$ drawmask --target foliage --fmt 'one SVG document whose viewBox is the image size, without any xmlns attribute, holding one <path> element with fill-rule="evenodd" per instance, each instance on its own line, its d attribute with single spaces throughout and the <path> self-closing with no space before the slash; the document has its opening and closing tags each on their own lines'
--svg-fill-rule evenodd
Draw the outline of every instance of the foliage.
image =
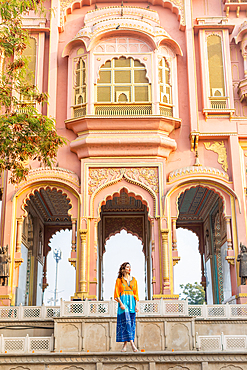
<svg viewBox="0 0 247 370">
<path fill-rule="evenodd" d="M 182 294 L 186 297 L 180 299 L 184 299 L 188 298 L 188 303 L 191 304 L 203 304 L 205 301 L 205 293 L 204 289 L 201 285 L 196 282 L 194 284 L 188 283 L 186 285 L 182 284 L 180 286 L 181 290 L 182 288 L 183 290 Z"/>
<path fill-rule="evenodd" d="M 43 115 L 39 114 L 36 108 L 37 104 L 43 104 L 47 102 L 47 94 L 38 92 L 37 88 L 33 84 L 27 73 L 29 61 L 28 58 L 24 57 L 23 53 L 29 42 L 29 38 L 28 31 L 22 28 L 22 16 L 26 14 L 30 11 L 38 12 L 43 10 L 42 0 L 0 0 L 0 101 L 0 171 L 5 170 L 11 170 L 10 182 L 15 183 L 25 179 L 29 169 L 26 166 L 27 161 L 36 159 L 46 166 L 51 166 L 55 160 L 58 148 L 65 143 L 64 139 L 57 135 L 53 120 Z"/>
</svg>

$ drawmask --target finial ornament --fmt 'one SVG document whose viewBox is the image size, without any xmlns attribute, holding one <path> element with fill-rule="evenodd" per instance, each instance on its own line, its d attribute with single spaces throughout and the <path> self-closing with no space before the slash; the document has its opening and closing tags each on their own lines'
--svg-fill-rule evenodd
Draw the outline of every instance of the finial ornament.
<svg viewBox="0 0 247 370">
<path fill-rule="evenodd" d="M 195 152 L 195 162 L 194 166 L 201 166 L 199 159 L 199 155 L 197 149 Z"/>
</svg>

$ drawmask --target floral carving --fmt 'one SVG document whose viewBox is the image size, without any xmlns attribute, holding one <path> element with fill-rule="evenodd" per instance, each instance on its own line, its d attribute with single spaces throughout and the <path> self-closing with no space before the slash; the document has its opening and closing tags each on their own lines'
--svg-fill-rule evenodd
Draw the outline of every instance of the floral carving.
<svg viewBox="0 0 247 370">
<path fill-rule="evenodd" d="M 210 142 L 205 142 L 204 145 L 207 150 L 209 150 L 213 151 L 218 154 L 218 163 L 220 163 L 221 164 L 223 169 L 226 171 L 228 170 L 227 155 L 227 154 L 224 142 L 216 142 L 216 141 L 210 145 Z"/>
<path fill-rule="evenodd" d="M 106 241 L 113 235 L 114 235 L 119 232 L 123 229 L 138 237 L 139 239 L 143 241 L 143 218 L 141 217 L 108 217 L 106 218 L 105 219 L 105 241 Z"/>
<path fill-rule="evenodd" d="M 146 186 L 152 190 L 157 194 L 159 190 L 158 167 L 143 167 L 141 168 L 90 168 L 89 171 L 88 190 L 88 194 L 91 195 L 100 187 L 107 183 L 122 179 L 123 177 L 128 180 L 138 182 Z"/>
</svg>

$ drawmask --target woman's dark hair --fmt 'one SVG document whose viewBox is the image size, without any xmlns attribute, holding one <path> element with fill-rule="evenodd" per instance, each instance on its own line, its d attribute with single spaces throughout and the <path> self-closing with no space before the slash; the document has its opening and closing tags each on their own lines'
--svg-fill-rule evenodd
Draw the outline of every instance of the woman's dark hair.
<svg viewBox="0 0 247 370">
<path fill-rule="evenodd" d="M 126 267 L 126 265 L 130 264 L 129 262 L 125 262 L 123 263 L 122 263 L 119 269 L 118 274 L 118 278 L 119 278 L 121 279 L 124 275 L 124 271 Z"/>
</svg>

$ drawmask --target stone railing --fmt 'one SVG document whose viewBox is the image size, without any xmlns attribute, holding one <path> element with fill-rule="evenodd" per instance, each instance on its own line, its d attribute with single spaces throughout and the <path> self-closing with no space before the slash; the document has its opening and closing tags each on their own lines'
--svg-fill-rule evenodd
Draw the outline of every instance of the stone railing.
<svg viewBox="0 0 247 370">
<path fill-rule="evenodd" d="M 108 301 L 61 301 L 61 306 L 22 306 L 0 307 L 0 321 L 27 320 L 52 320 L 57 317 L 113 317 L 117 315 L 117 304 L 114 300 Z M 141 317 L 156 316 L 165 317 L 169 316 L 176 317 L 194 317 L 200 319 L 228 319 L 247 318 L 247 306 L 238 304 L 206 305 L 189 305 L 187 300 L 176 301 L 156 300 L 147 300 L 138 302 L 139 309 L 138 316 Z"/>
<path fill-rule="evenodd" d="M 159 106 L 160 110 L 160 114 L 163 116 L 172 117 L 173 115 L 173 105 L 167 104 L 160 104 Z"/>
<path fill-rule="evenodd" d="M 81 117 L 86 115 L 86 104 L 81 104 L 83 105 L 73 106 L 73 110 L 74 118 L 76 118 Z"/>
<path fill-rule="evenodd" d="M 152 113 L 152 108 L 151 104 L 101 104 L 97 104 L 99 105 L 95 105 L 95 115 L 100 116 L 140 116 L 151 115 Z"/>
<path fill-rule="evenodd" d="M 50 352 L 53 350 L 54 346 L 54 340 L 53 335 L 50 337 L 29 337 L 29 334 L 25 337 L 4 337 L 1 333 L 0 340 L 0 353 L 45 353 Z"/>
<path fill-rule="evenodd" d="M 217 335 L 199 336 L 197 332 L 196 335 L 196 350 L 207 351 L 242 351 L 247 349 L 247 336 L 245 335 L 224 335 L 222 332 L 221 335 Z"/>
<path fill-rule="evenodd" d="M 51 320 L 55 317 L 59 317 L 60 315 L 60 307 L 58 306 L 53 306 L 55 307 L 49 306 L 25 306 L 19 305 L 21 306 L 0 307 L 0 321 L 4 321 L 6 320 L 10 321 L 21 320 Z"/>
</svg>

